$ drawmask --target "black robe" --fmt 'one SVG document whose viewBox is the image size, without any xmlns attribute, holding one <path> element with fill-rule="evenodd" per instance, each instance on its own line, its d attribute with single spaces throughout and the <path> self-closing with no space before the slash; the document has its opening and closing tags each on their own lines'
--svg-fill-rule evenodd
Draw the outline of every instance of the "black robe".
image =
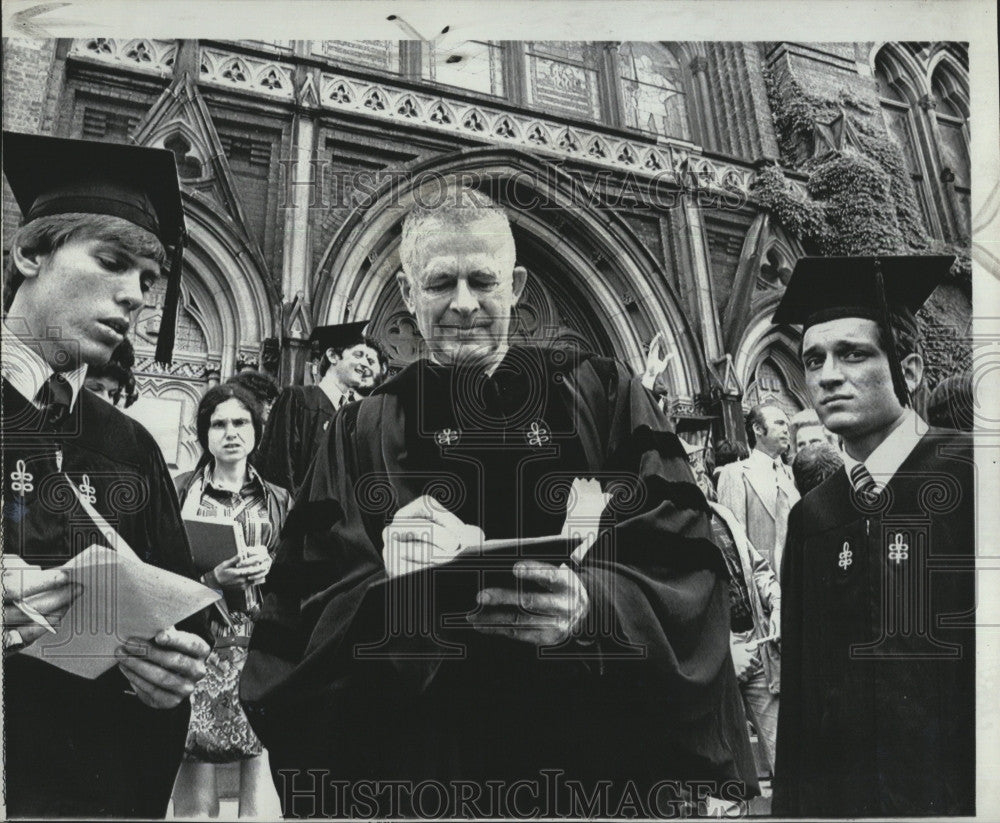
<svg viewBox="0 0 1000 823">
<path fill-rule="evenodd" d="M 515 347 L 490 379 L 418 362 L 339 415 L 296 500 L 269 580 L 271 591 L 255 631 L 240 691 L 251 723 L 269 750 L 286 813 L 306 813 L 375 816 L 407 814 L 407 799 L 384 795 L 373 805 L 353 806 L 306 772 L 324 769 L 327 780 L 431 779 L 441 781 L 540 781 L 541 770 L 556 770 L 591 794 L 600 779 L 614 784 L 594 813 L 613 815 L 629 782 L 643 793 L 659 780 L 672 781 L 658 795 L 662 814 L 683 790 L 731 797 L 756 790 L 745 722 L 729 651 L 727 583 L 721 555 L 711 541 L 706 502 L 694 483 L 682 446 L 639 381 L 612 360 Z M 399 637 L 363 659 L 354 654 L 357 643 L 380 642 L 385 632 L 384 613 L 353 621 L 370 583 L 384 578 L 381 532 L 399 508 L 423 493 L 433 493 L 465 522 L 481 526 L 488 538 L 554 535 L 562 528 L 568 487 L 575 476 L 599 478 L 618 493 L 614 520 L 579 569 L 600 626 L 591 630 L 591 645 L 568 644 L 561 657 L 545 658 L 528 645 L 470 631 L 437 632 L 444 642 L 457 644 L 460 656 L 428 661 L 406 660 L 406 652 L 427 652 L 427 642 Z M 464 813 L 503 817 L 515 811 L 485 804 Z M 563 786 L 559 808 L 545 811 L 573 813 Z M 461 815 L 453 796 L 444 808 Z M 710 780 L 711 790 L 691 785 Z"/>
<path fill-rule="evenodd" d="M 971 441 L 967 435 L 932 429 L 924 436 L 887 485 L 879 503 L 867 506 L 855 498 L 843 468 L 797 504 L 791 512 L 782 572 L 782 687 L 773 806 L 774 815 L 853 817 L 975 814 L 975 580 L 972 565 L 975 550 L 974 475 Z M 906 560 L 889 559 L 889 550 L 900 551 L 905 543 Z"/>
<path fill-rule="evenodd" d="M 4 658 L 4 716 L 7 814 L 18 817 L 164 817 L 183 750 L 189 714 L 188 700 L 171 710 L 153 710 L 125 691 L 132 687 L 116 665 L 94 681 L 73 675 L 17 652 Z M 94 543 L 106 544 L 57 469 L 57 453 L 62 452 L 62 470 L 77 487 L 85 482 L 95 499 L 93 505 L 124 538 L 142 560 L 187 576 L 195 576 L 174 490 L 158 445 L 143 427 L 86 390 L 81 390 L 73 411 L 56 429 L 43 430 L 36 409 L 3 379 L 3 549 L 44 568 L 58 566 Z M 209 637 L 203 615 L 181 623 L 179 628 Z"/>
<path fill-rule="evenodd" d="M 298 489 L 317 450 L 337 411 L 327 394 L 317 385 L 287 387 L 277 399 L 271 411 L 255 460 L 255 466 L 264 478 L 275 485 L 293 492 Z"/>
</svg>

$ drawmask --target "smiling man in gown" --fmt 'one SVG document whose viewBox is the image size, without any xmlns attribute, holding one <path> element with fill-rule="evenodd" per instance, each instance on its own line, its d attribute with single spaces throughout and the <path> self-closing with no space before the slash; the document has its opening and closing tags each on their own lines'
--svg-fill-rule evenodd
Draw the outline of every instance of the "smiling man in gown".
<svg viewBox="0 0 1000 823">
<path fill-rule="evenodd" d="M 322 442 L 334 416 L 341 407 L 369 393 L 380 380 L 384 363 L 379 346 L 363 335 L 368 320 L 343 324 L 315 327 L 310 337 L 310 344 L 322 353 L 319 365 L 319 383 L 306 386 L 290 386 L 281 392 L 271 411 L 256 461 L 259 470 L 265 479 L 291 491 L 298 489 L 317 450 Z"/>
<path fill-rule="evenodd" d="M 528 276 L 516 263 L 508 218 L 491 200 L 471 189 L 452 187 L 435 207 L 413 209 L 403 226 L 399 288 L 427 344 L 427 354 L 338 416 L 300 491 L 270 578 L 273 589 L 255 633 L 241 696 L 252 723 L 270 752 L 286 814 L 405 816 L 441 809 L 447 815 L 481 816 L 578 814 L 660 816 L 707 795 L 730 798 L 756 790 L 744 719 L 729 653 L 726 571 L 709 529 L 706 503 L 688 468 L 685 451 L 639 379 L 614 360 L 568 349 L 508 346 L 509 323 Z M 483 539 L 557 536 L 563 524 L 570 485 L 574 478 L 597 478 L 612 498 L 590 552 L 552 561 L 510 558 L 514 575 L 486 581 L 463 613 L 443 625 L 432 590 L 406 587 L 407 573 L 433 567 Z M 417 615 L 417 630 L 397 630 L 394 616 Z M 391 592 L 385 604 L 372 595 Z"/>
</svg>

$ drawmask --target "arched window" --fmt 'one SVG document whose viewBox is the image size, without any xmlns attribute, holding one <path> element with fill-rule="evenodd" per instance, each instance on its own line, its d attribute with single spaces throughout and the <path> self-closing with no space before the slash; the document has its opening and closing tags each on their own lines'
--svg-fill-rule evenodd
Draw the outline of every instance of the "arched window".
<svg viewBox="0 0 1000 823">
<path fill-rule="evenodd" d="M 806 408 L 804 388 L 801 379 L 797 379 L 799 370 L 780 343 L 769 347 L 759 359 L 753 371 L 752 379 L 747 386 L 743 403 L 747 409 L 759 403 L 774 403 L 781 407 L 789 417 Z"/>
<path fill-rule="evenodd" d="M 681 67 L 669 48 L 654 42 L 626 42 L 619 46 L 620 81 L 625 125 L 657 136 L 690 139 L 690 130 Z"/>
<path fill-rule="evenodd" d="M 873 64 L 874 76 L 880 95 L 886 127 L 902 149 L 927 229 L 932 236 L 949 242 L 967 242 L 970 232 L 970 162 L 968 132 L 969 101 L 967 73 L 950 48 L 936 50 L 929 44 L 915 47 L 905 44 L 887 44 L 878 51 Z"/>
<path fill-rule="evenodd" d="M 920 147 L 913 108 L 920 96 L 900 62 L 891 54 L 888 48 L 883 48 L 876 57 L 874 75 L 880 96 L 884 120 L 887 129 L 901 149 L 926 228 L 933 234 L 940 234 L 939 222 L 932 204 L 928 175 Z"/>
<path fill-rule="evenodd" d="M 941 158 L 941 183 L 946 190 L 950 187 L 958 232 L 966 237 L 970 235 L 970 203 L 971 191 L 968 123 L 969 115 L 969 99 L 967 86 L 948 62 L 942 61 L 935 68 L 931 77 L 931 88 L 934 105 L 932 109 L 937 129 L 939 150 Z"/>
</svg>

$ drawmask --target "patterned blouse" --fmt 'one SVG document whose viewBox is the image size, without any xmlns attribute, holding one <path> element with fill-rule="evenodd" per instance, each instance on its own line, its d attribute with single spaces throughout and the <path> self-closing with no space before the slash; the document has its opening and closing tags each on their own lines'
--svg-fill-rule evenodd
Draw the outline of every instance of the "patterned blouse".
<svg viewBox="0 0 1000 823">
<path fill-rule="evenodd" d="M 261 477 L 251 465 L 247 464 L 247 480 L 238 492 L 220 488 L 212 482 L 212 466 L 208 463 L 190 488 L 183 504 L 184 514 L 223 520 L 235 520 L 242 528 L 244 540 L 247 546 L 268 546 L 273 544 L 276 530 L 282 525 L 271 523 L 267 502 L 268 492 Z M 259 594 L 254 586 L 252 592 L 229 589 L 224 590 L 225 609 L 220 600 L 218 611 L 213 613 L 212 628 L 217 638 L 249 637 L 254 619 L 259 609 Z"/>
</svg>

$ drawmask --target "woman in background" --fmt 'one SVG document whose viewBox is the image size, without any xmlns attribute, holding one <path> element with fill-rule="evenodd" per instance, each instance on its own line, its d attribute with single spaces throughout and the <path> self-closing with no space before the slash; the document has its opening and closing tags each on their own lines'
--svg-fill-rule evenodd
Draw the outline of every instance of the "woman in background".
<svg viewBox="0 0 1000 823">
<path fill-rule="evenodd" d="M 199 403 L 196 419 L 197 436 L 204 454 L 194 470 L 175 479 L 184 518 L 210 518 L 238 522 L 246 550 L 221 563 L 201 577 L 203 583 L 222 592 L 225 600 L 217 602 L 211 623 L 216 642 L 207 663 L 207 673 L 192 695 L 191 718 L 185 754 L 174 789 L 174 815 L 178 817 L 219 816 L 219 800 L 216 764 L 240 761 L 239 817 L 281 814 L 265 751 L 250 726 L 239 702 L 238 685 L 260 599 L 258 588 L 265 581 L 289 506 L 289 492 L 262 479 L 250 463 L 260 437 L 263 424 L 261 406 L 253 395 L 240 385 L 229 383 L 210 388 Z"/>
<path fill-rule="evenodd" d="M 88 368 L 85 381 L 85 387 L 102 399 L 117 407 L 124 398 L 124 409 L 129 408 L 139 397 L 134 373 L 135 357 L 133 346 L 126 338 L 113 352 L 110 361 L 103 366 Z"/>
</svg>

